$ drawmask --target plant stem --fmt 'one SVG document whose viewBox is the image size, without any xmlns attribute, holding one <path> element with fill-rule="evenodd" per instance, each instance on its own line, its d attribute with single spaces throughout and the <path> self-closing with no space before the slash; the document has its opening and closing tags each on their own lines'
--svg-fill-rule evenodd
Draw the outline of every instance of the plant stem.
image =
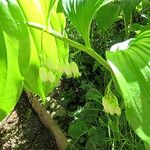
<svg viewBox="0 0 150 150">
<path fill-rule="evenodd" d="M 36 23 L 30 22 L 26 23 L 31 27 L 41 30 L 45 30 L 43 31 L 49 34 L 54 36 L 64 42 L 69 44 L 69 45 L 74 47 L 85 52 L 95 59 L 96 60 L 109 71 L 112 72 L 112 71 L 106 60 L 104 59 L 96 52 L 91 48 L 89 48 L 83 45 L 72 40 L 65 37 L 58 32 L 57 32 L 52 29 L 48 29 L 44 26 Z"/>
<path fill-rule="evenodd" d="M 41 121 L 47 128 L 47 129 L 51 131 L 51 134 L 52 132 L 54 136 L 58 147 L 59 149 L 60 150 L 65 150 L 68 144 L 67 138 L 65 136 L 59 127 L 55 122 L 53 119 L 47 112 L 40 104 L 37 98 L 32 94 L 28 92 L 27 93 L 27 94 L 29 101 L 32 106 L 32 107 L 38 115 Z"/>
</svg>

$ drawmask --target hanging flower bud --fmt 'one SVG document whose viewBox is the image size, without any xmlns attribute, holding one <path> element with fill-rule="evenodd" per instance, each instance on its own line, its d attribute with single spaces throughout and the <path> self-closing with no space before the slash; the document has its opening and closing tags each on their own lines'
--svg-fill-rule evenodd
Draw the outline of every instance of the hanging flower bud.
<svg viewBox="0 0 150 150">
<path fill-rule="evenodd" d="M 39 75 L 42 82 L 47 82 L 48 80 L 48 72 L 46 68 L 44 67 L 40 67 L 39 70 Z"/>
<path fill-rule="evenodd" d="M 48 57 L 44 62 L 44 66 L 48 68 L 48 70 L 56 71 L 57 67 L 57 66 L 53 64 L 53 63 Z"/>
<path fill-rule="evenodd" d="M 58 72 L 62 74 L 65 72 L 64 69 L 64 65 L 62 64 L 60 64 L 58 68 Z"/>
<path fill-rule="evenodd" d="M 51 71 L 49 71 L 48 74 L 48 81 L 49 79 L 50 83 L 54 83 L 56 81 L 56 77 L 54 73 Z"/>
<path fill-rule="evenodd" d="M 74 76 L 74 77 L 78 77 L 82 75 L 81 74 L 79 71 L 77 64 L 75 62 L 71 62 L 70 65 L 70 67 Z"/>
<path fill-rule="evenodd" d="M 109 93 L 108 91 L 104 97 L 103 96 L 102 102 L 104 109 L 104 110 L 106 113 L 110 113 L 112 115 L 117 114 L 118 116 L 121 115 L 121 110 L 118 104 L 118 101 L 116 96 L 114 95 L 113 94 L 110 90 Z"/>
<path fill-rule="evenodd" d="M 64 64 L 64 71 L 69 78 L 72 77 L 72 71 L 69 63 L 68 62 Z"/>
</svg>

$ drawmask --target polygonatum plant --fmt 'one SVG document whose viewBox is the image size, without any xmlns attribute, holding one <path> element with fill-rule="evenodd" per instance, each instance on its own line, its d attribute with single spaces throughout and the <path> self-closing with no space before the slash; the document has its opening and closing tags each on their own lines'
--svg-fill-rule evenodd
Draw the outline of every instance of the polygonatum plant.
<svg viewBox="0 0 150 150">
<path fill-rule="evenodd" d="M 76 0 L 30 0 L 32 1 L 24 0 L 1 0 L 0 5 L 0 69 L 0 120 L 13 109 L 22 91 L 23 87 L 32 92 L 39 95 L 43 99 L 55 87 L 63 73 L 70 77 L 73 75 L 77 77 L 80 76 L 77 66 L 73 63 L 68 63 L 68 45 L 72 46 L 85 52 L 95 59 L 111 73 L 113 81 L 118 91 L 122 96 L 124 101 L 127 119 L 129 123 L 135 132 L 144 142 L 147 150 L 150 149 L 150 121 L 149 117 L 150 111 L 150 59 L 150 31 L 147 27 L 147 31 L 141 30 L 141 34 L 125 41 L 114 45 L 106 53 L 106 60 L 103 58 L 91 48 L 90 37 L 90 28 L 92 20 L 95 19 L 98 23 L 101 31 L 101 27 L 105 30 L 111 26 L 118 18 L 118 15 L 124 21 L 126 36 L 128 39 L 130 32 L 128 28 L 132 23 L 132 13 L 138 5 L 145 7 L 146 1 L 142 0 L 134 1 L 136 0 Z M 68 39 L 64 29 L 65 29 L 66 19 L 64 13 L 62 12 L 62 8 L 69 19 L 81 35 L 85 43 L 85 46 L 70 39 Z"/>
<path fill-rule="evenodd" d="M 36 22 L 44 25 L 48 28 L 52 28 L 61 33 L 65 36 L 64 28 L 66 23 L 64 13 L 57 9 L 58 1 L 46 1 L 42 0 L 34 1 L 15 1 L 10 0 L 6 1 L 0 1 L 0 23 L 1 37 L 0 57 L 1 55 L 0 76 L 1 81 L 0 88 L 0 120 L 13 109 L 22 91 L 23 87 L 32 92 L 40 96 L 44 100 L 46 96 L 58 83 L 62 73 L 58 67 L 63 66 L 68 62 L 68 48 L 67 44 L 54 37 L 49 35 L 42 31 L 40 31 L 33 29 L 27 27 L 27 22 Z M 46 82 L 42 82 L 40 75 L 40 71 L 43 66 L 47 72 L 47 77 L 50 79 Z"/>
<path fill-rule="evenodd" d="M 118 88 L 117 88 L 124 100 L 125 107 L 126 111 L 126 115 L 129 122 L 133 129 L 137 134 L 145 143 L 147 149 L 150 149 L 150 126 L 149 128 L 150 121 L 149 117 L 150 111 L 149 106 L 150 108 L 150 96 L 149 92 L 150 84 L 150 67 L 149 69 L 150 61 L 150 30 L 142 33 L 137 37 L 115 45 L 113 45 L 109 52 L 108 50 L 106 55 L 107 61 L 112 70 L 111 72 L 115 83 Z M 65 11 L 71 21 L 81 34 L 86 44 L 86 42 L 89 37 L 88 32 L 89 34 L 89 25 L 91 20 L 95 13 L 94 10 L 92 13 L 93 7 L 95 11 L 99 10 L 99 13 L 106 5 L 110 5 L 109 2 L 111 1 L 98 1 L 98 0 L 94 3 L 90 3 L 90 1 L 82 0 L 74 1 L 76 0 L 65 1 L 67 0 L 62 0 Z M 126 13 L 127 8 L 124 6 L 127 6 L 128 2 L 123 0 L 120 5 L 122 9 L 123 16 L 127 16 L 130 15 Z M 130 10 L 134 10 L 140 1 L 132 1 L 130 6 Z M 127 24 L 127 17 L 125 17 L 125 27 Z M 78 21 L 75 22 L 75 18 L 79 18 Z M 107 16 L 108 21 L 109 20 L 111 16 Z M 90 11 L 89 10 L 87 14 L 87 11 L 88 6 Z M 85 21 L 88 17 L 89 21 Z M 98 7 L 95 6 L 99 3 Z M 86 36 L 83 34 L 87 34 Z M 132 11 L 129 12 L 132 13 Z"/>
</svg>

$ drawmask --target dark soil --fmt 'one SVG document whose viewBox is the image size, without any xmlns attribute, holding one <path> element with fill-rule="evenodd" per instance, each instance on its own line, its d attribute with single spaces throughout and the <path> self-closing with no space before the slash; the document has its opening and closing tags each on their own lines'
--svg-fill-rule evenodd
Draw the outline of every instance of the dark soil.
<svg viewBox="0 0 150 150">
<path fill-rule="evenodd" d="M 0 150 L 58 150 L 55 140 L 53 136 L 40 121 L 37 115 L 31 107 L 25 95 L 21 97 L 21 99 L 16 106 L 14 110 L 11 114 L 7 119 L 2 127 L 1 129 L 0 127 Z"/>
</svg>

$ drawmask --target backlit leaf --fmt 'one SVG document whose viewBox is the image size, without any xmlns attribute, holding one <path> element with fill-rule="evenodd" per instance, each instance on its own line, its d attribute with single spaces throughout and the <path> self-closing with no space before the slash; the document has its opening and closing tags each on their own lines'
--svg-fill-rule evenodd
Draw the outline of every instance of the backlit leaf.
<svg viewBox="0 0 150 150">
<path fill-rule="evenodd" d="M 84 40 L 86 45 L 89 46 L 90 46 L 89 34 L 90 32 L 90 25 L 93 18 L 100 7 L 106 3 L 110 2 L 110 0 L 62 0 L 63 7 L 70 20 L 71 20 L 73 24 L 78 30 L 81 34 Z"/>
<path fill-rule="evenodd" d="M 110 27 L 111 27 L 111 26 L 115 21 L 118 16 L 119 16 L 120 12 L 120 5 L 117 3 L 112 2 L 108 3 L 108 4 L 101 7 L 98 11 L 96 15 L 96 19 L 98 23 L 99 29 L 106 29 Z"/>
<path fill-rule="evenodd" d="M 68 49 L 67 44 L 46 33 L 41 33 L 43 32 L 33 28 L 30 28 L 30 38 L 32 49 L 31 54 L 30 65 L 28 73 L 27 77 L 26 75 L 25 85 L 27 89 L 39 95 L 44 98 L 46 94 L 50 91 L 57 85 L 61 75 L 56 69 L 59 65 L 64 63 L 68 61 Z M 45 26 L 49 29 L 54 29 L 60 33 L 65 35 L 64 29 L 66 24 L 64 15 L 61 11 L 57 12 L 57 10 L 58 0 L 29 0 L 31 1 L 26 0 L 22 1 L 23 0 L 18 0 L 18 1 L 27 21 L 28 22 L 32 22 L 40 24 Z M 42 64 L 47 65 L 43 67 L 45 67 L 50 66 L 49 70 L 56 70 L 55 71 L 56 79 L 55 81 L 52 85 L 49 81 L 49 83 L 42 83 L 39 76 L 39 69 Z"/>
<path fill-rule="evenodd" d="M 8 114 L 12 111 L 18 100 L 22 91 L 23 85 L 23 78 L 21 74 L 26 74 L 29 63 L 29 42 L 27 28 L 25 24 L 24 23 L 25 21 L 22 14 L 20 9 L 16 1 L 14 0 L 9 0 L 7 1 L 0 1 L 0 54 L 0 120 L 1 120 Z"/>
</svg>

